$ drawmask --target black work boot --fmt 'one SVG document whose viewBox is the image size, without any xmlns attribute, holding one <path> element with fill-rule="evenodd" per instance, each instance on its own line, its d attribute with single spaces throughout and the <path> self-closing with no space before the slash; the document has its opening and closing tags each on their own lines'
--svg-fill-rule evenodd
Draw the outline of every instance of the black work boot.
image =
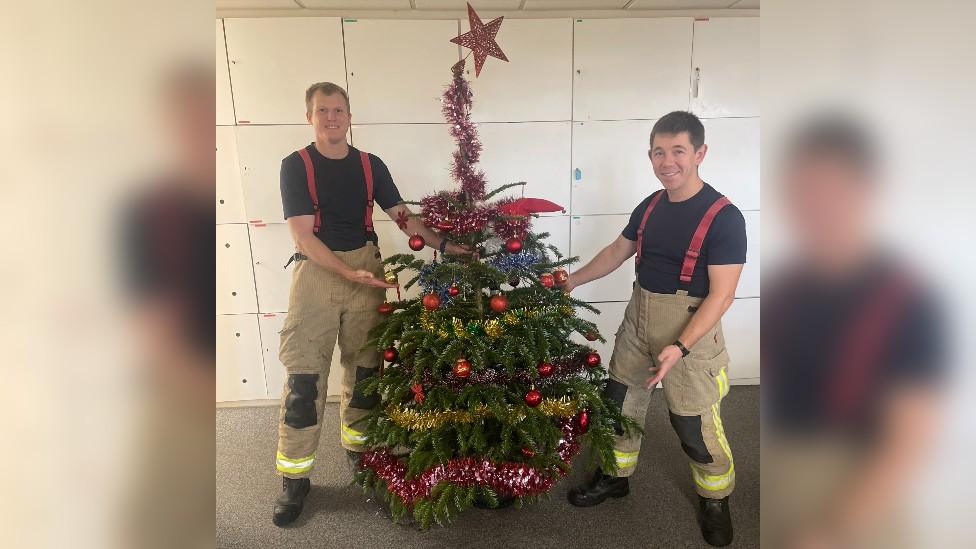
<svg viewBox="0 0 976 549">
<path fill-rule="evenodd" d="M 728 496 L 721 499 L 713 499 L 700 496 L 700 524 L 702 535 L 706 542 L 713 546 L 720 547 L 729 545 L 733 539 L 733 530 L 729 507 Z"/>
<path fill-rule="evenodd" d="M 361 453 L 346 449 L 345 451 L 347 459 L 348 464 L 353 473 L 357 472 L 359 468 Z"/>
<path fill-rule="evenodd" d="M 609 497 L 620 498 L 629 494 L 629 482 L 628 477 L 615 477 L 603 474 L 601 470 L 597 469 L 593 477 L 585 483 L 569 491 L 568 499 L 571 504 L 578 507 L 588 507 L 600 504 Z"/>
<path fill-rule="evenodd" d="M 274 509 L 273 519 L 273 523 L 277 526 L 281 527 L 291 523 L 298 518 L 302 511 L 303 507 L 303 500 L 310 490 L 310 481 L 308 478 L 294 479 L 283 477 L 283 492 L 276 502 Z"/>
</svg>

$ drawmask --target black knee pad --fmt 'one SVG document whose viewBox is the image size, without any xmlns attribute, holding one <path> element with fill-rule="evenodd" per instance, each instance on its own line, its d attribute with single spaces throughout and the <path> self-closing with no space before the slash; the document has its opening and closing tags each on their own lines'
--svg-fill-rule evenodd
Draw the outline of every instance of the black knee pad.
<svg viewBox="0 0 976 549">
<path fill-rule="evenodd" d="M 701 428 L 702 424 L 700 416 L 681 416 L 673 414 L 669 411 L 671 425 L 678 436 L 683 450 L 689 458 L 699 463 L 705 464 L 714 462 L 710 454 L 704 441 Z"/>
<path fill-rule="evenodd" d="M 616 403 L 621 410 L 622 410 L 627 391 L 628 390 L 627 386 L 613 379 L 609 379 L 604 390 L 604 395 L 610 400 Z M 614 431 L 618 436 L 623 435 L 623 430 L 621 424 L 618 422 L 614 422 Z"/>
<path fill-rule="evenodd" d="M 377 406 L 380 402 L 380 395 L 375 393 L 368 397 L 360 392 L 358 386 L 353 392 L 352 398 L 349 403 L 349 407 L 364 409 L 371 409 Z M 371 376 L 379 370 L 376 368 L 369 368 L 357 367 L 356 372 L 356 382 L 357 386 L 363 380 Z"/>
<path fill-rule="evenodd" d="M 317 421 L 316 401 L 318 396 L 317 388 L 318 374 L 290 374 L 288 378 L 288 394 L 285 400 L 285 412 L 284 423 L 289 426 L 298 429 L 315 425 Z"/>
</svg>

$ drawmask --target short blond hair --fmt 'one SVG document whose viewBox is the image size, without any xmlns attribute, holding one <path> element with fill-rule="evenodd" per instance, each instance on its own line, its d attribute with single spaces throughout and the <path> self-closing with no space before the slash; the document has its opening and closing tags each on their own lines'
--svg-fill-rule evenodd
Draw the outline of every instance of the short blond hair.
<svg viewBox="0 0 976 549">
<path fill-rule="evenodd" d="M 338 85 L 330 82 L 320 82 L 312 85 L 306 90 L 305 99 L 307 110 L 307 112 L 311 112 L 312 108 L 312 101 L 315 94 L 320 91 L 326 95 L 329 96 L 337 94 L 341 95 L 345 101 L 347 108 L 347 112 L 351 112 L 349 98 L 345 89 Z"/>
</svg>

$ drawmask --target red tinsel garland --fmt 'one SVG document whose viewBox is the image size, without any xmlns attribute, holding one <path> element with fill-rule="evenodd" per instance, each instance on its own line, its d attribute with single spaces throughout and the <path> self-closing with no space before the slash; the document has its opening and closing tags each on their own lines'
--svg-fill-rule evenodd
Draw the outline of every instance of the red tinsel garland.
<svg viewBox="0 0 976 549">
<path fill-rule="evenodd" d="M 479 162 L 482 145 L 478 139 L 476 125 L 469 119 L 472 102 L 472 90 L 463 75 L 464 62 L 462 60 L 453 67 L 453 81 L 444 93 L 442 103 L 442 112 L 449 125 L 449 131 L 458 144 L 458 150 L 454 152 L 451 172 L 455 180 L 461 183 L 461 187 L 475 201 L 484 199 L 486 182 L 483 172 L 474 170 L 474 165 Z"/>
<path fill-rule="evenodd" d="M 469 207 L 459 211 L 453 207 L 445 192 L 426 197 L 421 200 L 422 218 L 425 225 L 437 228 L 453 234 L 465 234 L 479 230 L 484 227 L 495 212 L 491 207 L 482 205 Z M 464 198 L 459 193 L 451 196 L 455 200 L 460 201 Z M 450 226 L 450 229 L 444 229 L 445 226 Z"/>
<path fill-rule="evenodd" d="M 565 476 L 566 472 L 559 468 L 543 471 L 521 462 L 493 462 L 487 459 L 478 459 L 471 457 L 462 457 L 449 460 L 447 464 L 439 464 L 408 480 L 406 476 L 407 467 L 405 459 L 396 457 L 384 450 L 364 452 L 360 458 L 360 467 L 371 469 L 386 482 L 387 489 L 409 505 L 420 499 L 430 497 L 431 491 L 440 481 L 447 481 L 461 486 L 482 485 L 491 487 L 496 493 L 515 496 L 531 496 L 548 492 L 559 478 Z M 565 418 L 558 421 L 564 437 L 559 443 L 557 452 L 561 460 L 567 463 L 579 452 L 580 446 L 578 441 L 579 429 L 572 418 Z"/>
</svg>

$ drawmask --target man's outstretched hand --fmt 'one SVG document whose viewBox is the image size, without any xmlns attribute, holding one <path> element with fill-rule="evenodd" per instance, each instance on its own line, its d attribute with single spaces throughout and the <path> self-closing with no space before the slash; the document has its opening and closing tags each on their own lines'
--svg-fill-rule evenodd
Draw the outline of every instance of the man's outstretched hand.
<svg viewBox="0 0 976 549">
<path fill-rule="evenodd" d="M 384 288 L 396 288 L 398 284 L 391 284 L 382 279 L 378 278 L 372 273 L 366 270 L 352 270 L 344 275 L 350 281 L 369 286 Z"/>
</svg>

